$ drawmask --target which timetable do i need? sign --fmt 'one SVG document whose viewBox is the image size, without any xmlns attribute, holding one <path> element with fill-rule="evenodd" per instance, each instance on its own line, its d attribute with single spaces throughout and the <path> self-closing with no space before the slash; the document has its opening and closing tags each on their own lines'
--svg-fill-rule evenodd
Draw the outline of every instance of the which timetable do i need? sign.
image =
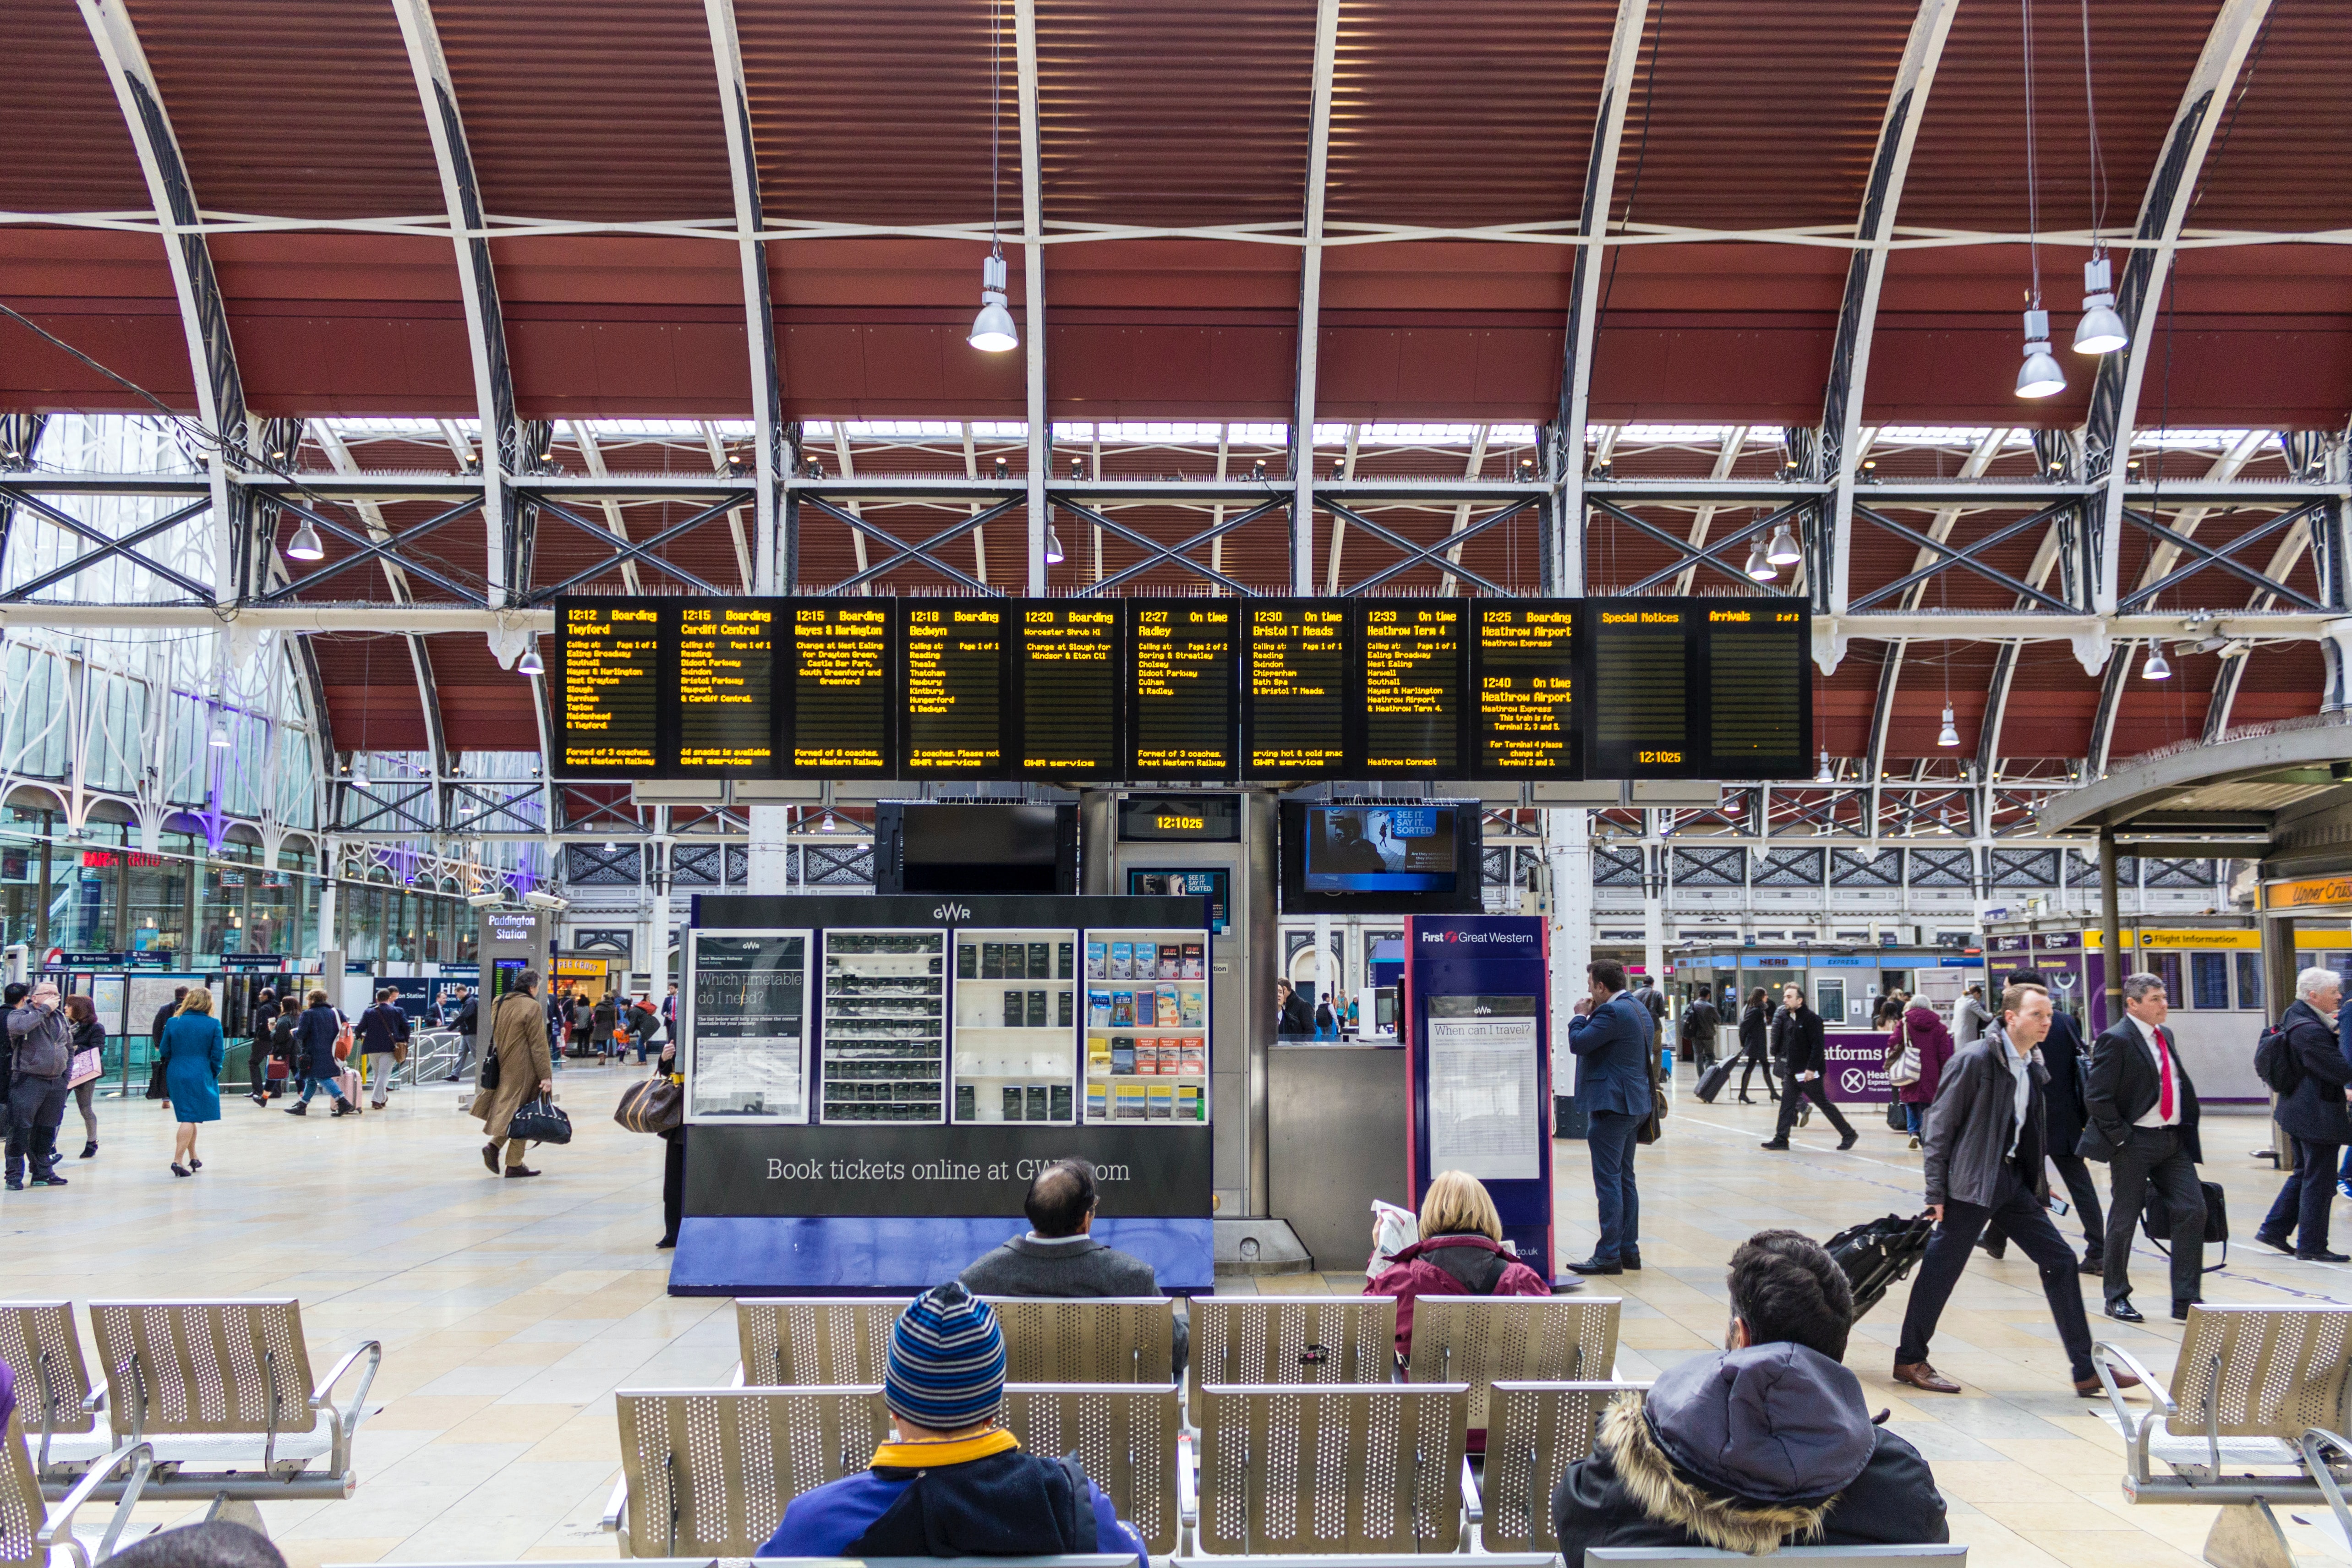
<svg viewBox="0 0 2352 1568">
<path fill-rule="evenodd" d="M 1164 783 L 1386 778 L 1435 780 L 1807 777 L 1813 750 L 1809 610 L 1798 600 L 1758 599 L 1412 599 L 568 598 L 557 601 L 558 773 L 581 779 L 951 779 Z"/>
</svg>

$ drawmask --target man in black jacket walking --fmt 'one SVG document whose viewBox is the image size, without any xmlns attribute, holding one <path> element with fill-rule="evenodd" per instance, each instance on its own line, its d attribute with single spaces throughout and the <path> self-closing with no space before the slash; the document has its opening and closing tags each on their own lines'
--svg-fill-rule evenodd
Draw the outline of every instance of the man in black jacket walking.
<svg viewBox="0 0 2352 1568">
<path fill-rule="evenodd" d="M 2295 1075 L 2291 1090 L 2277 1098 L 2273 1117 L 2294 1142 L 2295 1166 L 2254 1239 L 2304 1260 L 2342 1263 L 2352 1260 L 2329 1249 L 2330 1207 L 2335 1197 L 2338 1156 L 2352 1138 L 2346 1084 L 2352 1082 L 2352 1064 L 2338 1048 L 2336 1020 L 2341 1002 L 2341 981 L 2334 970 L 2311 967 L 2297 977 L 2297 998 L 2279 1021 L 2283 1048 L 2293 1055 Z"/>
<path fill-rule="evenodd" d="M 1818 1106 L 1841 1135 L 1840 1150 L 1849 1149 L 1858 1141 L 1858 1134 L 1829 1098 L 1825 1082 L 1825 1037 L 1822 1019 L 1806 1004 L 1802 988 L 1793 984 L 1784 988 L 1786 1059 L 1783 1069 L 1786 1078 L 1775 1135 L 1760 1146 L 1767 1149 L 1785 1151 L 1801 1106 L 1808 1100 Z"/>
<path fill-rule="evenodd" d="M 2189 1304 L 2200 1300 L 2205 1205 L 2195 1166 L 2201 1161 L 2199 1098 L 2166 1025 L 2169 1005 L 2162 978 L 2150 973 L 2126 975 L 2123 986 L 2125 1016 L 2094 1042 L 2084 1101 L 2088 1124 L 2078 1144 L 2079 1154 L 2110 1166 L 2112 1204 L 2104 1255 L 2105 1315 L 2131 1323 L 2146 1321 L 2131 1302 L 2128 1264 L 2132 1238 L 2151 1186 L 2166 1207 L 2170 1225 L 2172 1317 L 2185 1321 Z"/>
<path fill-rule="evenodd" d="M 1700 1071 L 1707 1070 L 1715 1062 L 1717 1032 L 1722 1016 L 1702 992 L 1685 1010 L 1679 1023 L 1680 1038 L 1689 1058 Z"/>
</svg>

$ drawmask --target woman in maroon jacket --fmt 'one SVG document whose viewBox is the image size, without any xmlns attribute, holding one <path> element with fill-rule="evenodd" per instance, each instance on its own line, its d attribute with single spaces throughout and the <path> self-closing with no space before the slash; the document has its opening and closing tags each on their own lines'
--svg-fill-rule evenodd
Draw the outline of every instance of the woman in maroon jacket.
<svg viewBox="0 0 2352 1568">
<path fill-rule="evenodd" d="M 1897 1097 L 1903 1105 L 1912 1149 L 1919 1147 L 1926 1109 L 1935 1100 L 1943 1069 L 1956 1050 L 1952 1035 L 1931 1006 L 1916 1000 L 1903 1014 L 1891 1037 L 1890 1068 L 1906 1040 L 1919 1049 L 1919 1076 L 1915 1082 L 1898 1087 Z"/>
<path fill-rule="evenodd" d="M 1549 1296 L 1551 1290 L 1541 1276 L 1502 1249 L 1500 1218 L 1490 1196 L 1477 1179 L 1454 1170 L 1436 1175 L 1424 1197 L 1419 1218 L 1420 1239 L 1392 1256 L 1391 1265 L 1367 1285 L 1365 1294 L 1396 1297 L 1398 1303 L 1395 1349 L 1401 1365 L 1409 1354 L 1414 1302 L 1419 1295 Z"/>
</svg>

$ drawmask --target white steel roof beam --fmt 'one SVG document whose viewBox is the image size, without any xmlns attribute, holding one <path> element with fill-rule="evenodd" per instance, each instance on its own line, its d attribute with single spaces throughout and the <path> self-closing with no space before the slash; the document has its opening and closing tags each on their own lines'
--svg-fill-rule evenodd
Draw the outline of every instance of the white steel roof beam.
<svg viewBox="0 0 2352 1568">
<path fill-rule="evenodd" d="M 1302 226 L 1305 246 L 1301 265 L 1293 413 L 1290 444 L 1293 497 L 1290 522 L 1290 591 L 1302 597 L 1313 593 L 1314 460 L 1314 424 L 1318 398 L 1320 290 L 1329 130 L 1335 70 L 1339 0 L 1318 0 L 1310 90 L 1310 124 Z"/>
<path fill-rule="evenodd" d="M 793 551 L 780 549 L 778 487 L 789 461 L 782 419 L 782 384 L 772 302 L 763 246 L 755 237 L 764 227 L 755 146 L 749 115 L 747 89 L 732 0 L 704 0 L 728 147 L 747 329 L 753 419 L 756 434 L 755 591 L 766 593 L 782 592 L 782 566 Z"/>
</svg>

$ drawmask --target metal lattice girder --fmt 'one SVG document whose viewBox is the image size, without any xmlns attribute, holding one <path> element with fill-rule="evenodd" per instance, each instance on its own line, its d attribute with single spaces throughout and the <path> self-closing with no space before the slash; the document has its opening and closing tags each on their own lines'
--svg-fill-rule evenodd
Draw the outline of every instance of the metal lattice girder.
<svg viewBox="0 0 2352 1568">
<path fill-rule="evenodd" d="M 1823 868 L 1823 851 L 1819 848 L 1769 849 L 1755 868 L 1750 885 L 1769 888 L 1816 887 L 1822 885 Z"/>
<path fill-rule="evenodd" d="M 1212 568 L 1202 565 L 1178 553 L 1185 545 L 1171 549 L 1091 507 L 1065 497 L 1057 503 L 1061 509 L 1070 512 L 1079 520 L 1108 532 L 1152 554 L 1137 570 L 1148 568 L 1164 560 L 1223 586 L 1239 597 L 1252 596 L 1252 590 Z M 1238 518 L 1228 524 L 1214 527 L 1203 538 L 1213 538 L 1244 520 Z M 1249 516 L 1255 516 L 1288 504 L 1285 502 L 1256 507 Z M 1096 592 L 1110 585 L 1108 581 L 1095 586 Z"/>
<path fill-rule="evenodd" d="M 118 539 L 110 539 L 94 528 L 17 486 L 0 485 L 0 497 L 28 509 L 99 548 L 76 556 L 72 560 L 0 596 L 0 601 L 22 601 L 110 557 L 120 556 L 169 581 L 197 600 L 211 601 L 214 591 L 132 548 L 211 509 L 210 499 L 190 504 L 140 527 Z"/>
<path fill-rule="evenodd" d="M 1726 535 L 1712 538 L 1696 549 L 1606 502 L 1596 502 L 1597 507 L 1654 537 L 1672 543 L 1682 555 L 1677 560 L 1654 571 L 1622 591 L 1628 595 L 1641 594 L 1669 579 L 1676 578 L 1704 563 L 1753 588 L 1756 580 L 1716 557 L 1717 551 L 1742 543 L 1793 517 L 1808 513 L 1815 502 L 1811 496 L 1781 507 Z"/>
<path fill-rule="evenodd" d="M 2004 889 L 2057 888 L 2059 879 L 2059 856 L 2053 849 L 1995 849 L 1990 852 L 1988 882 L 1990 886 Z"/>
<path fill-rule="evenodd" d="M 645 831 L 645 822 L 627 786 L 591 786 L 574 782 L 561 787 L 562 831 L 571 832 L 608 830 L 635 834 Z"/>
<path fill-rule="evenodd" d="M 1899 889 L 1903 885 L 1901 852 L 1893 848 L 1871 852 L 1843 850 L 1832 851 L 1830 870 L 1830 880 L 1832 887 L 1847 889 L 1877 888 Z"/>
<path fill-rule="evenodd" d="M 565 845 L 564 878 L 572 884 L 584 886 L 637 886 L 642 877 L 641 844 L 634 842 L 617 845 L 608 852 L 597 845 L 575 842 Z"/>
<path fill-rule="evenodd" d="M 381 559 L 422 578 L 477 606 L 486 603 L 482 593 L 446 575 L 438 568 L 418 561 L 403 552 L 411 541 L 480 509 L 483 503 L 478 493 L 422 522 L 380 540 L 366 531 L 280 495 L 276 501 L 280 507 L 357 547 L 353 554 L 316 569 L 256 596 L 256 602 L 268 603 L 296 597 L 299 591 L 362 565 Z"/>
<path fill-rule="evenodd" d="M 475 783 L 457 783 L 451 787 L 449 796 L 449 829 L 453 831 L 541 831 L 545 828 L 541 805 L 542 789 L 535 780 L 506 786 Z"/>
<path fill-rule="evenodd" d="M 665 544 L 751 502 L 749 492 L 736 491 L 640 542 L 615 538 L 607 524 L 593 522 L 539 494 L 529 497 L 532 506 L 578 528 L 606 547 L 607 556 L 543 589 L 525 584 L 521 601 L 532 605 L 546 603 L 576 585 L 595 577 L 623 562 L 635 562 L 652 566 L 703 593 L 722 597 L 726 592 L 688 570 L 652 553 Z"/>
<path fill-rule="evenodd" d="M 1675 885 L 1713 888 L 1732 888 L 1745 886 L 1747 866 L 1745 848 L 1722 848 L 1685 845 L 1672 851 L 1672 879 Z"/>
<path fill-rule="evenodd" d="M 1973 886 L 1975 878 L 1975 852 L 1972 848 L 1959 847 L 1948 849 L 1913 847 L 1906 852 L 1910 862 L 1907 886 L 1928 888 L 1962 888 Z"/>
<path fill-rule="evenodd" d="M 431 833 L 439 830 L 435 817 L 436 788 L 427 781 L 412 784 L 383 783 L 363 789 L 344 781 L 334 784 L 338 798 L 335 822 L 337 831 L 357 831 Z"/>
<path fill-rule="evenodd" d="M 2307 504 L 2263 521 L 2216 549 L 2164 525 L 2154 517 L 2126 507 L 2122 511 L 2124 519 L 2178 550 L 2198 559 L 2189 564 L 2126 595 L 2119 601 L 2118 610 L 2131 611 L 2148 603 L 2175 584 L 2207 569 L 2215 567 L 2236 576 L 2259 590 L 2289 601 L 2308 611 L 2322 612 L 2330 607 L 2233 558 L 2242 547 L 2269 537 L 2324 509 L 2317 504 Z"/>
<path fill-rule="evenodd" d="M 1079 597 L 1101 595 L 1167 561 L 1220 582 L 1231 582 L 1219 572 L 1201 567 L 1185 557 L 1190 549 L 1215 540 L 1264 516 L 1284 510 L 1290 503 L 1286 498 L 1265 502 L 1223 521 L 1215 524 L 1171 547 L 1146 540 L 1142 541 L 1150 552 L 1148 558 L 1079 591 Z M 1131 540 L 1139 538 L 1085 507 L 1072 507 L 1066 501 L 1062 505 Z"/>
<path fill-rule="evenodd" d="M 1880 588 L 1854 602 L 1853 608 L 1858 612 L 1899 594 L 1913 585 L 1953 567 L 1962 567 L 2018 593 L 2022 599 L 2061 613 L 2073 613 L 2074 608 L 2032 584 L 1983 562 L 1979 554 L 2044 524 L 2077 505 L 2072 497 L 1996 529 L 1981 538 L 1959 548 L 1895 521 L 1874 509 L 1855 502 L 1853 513 L 1944 559 Z"/>
<path fill-rule="evenodd" d="M 801 502 L 836 519 L 863 538 L 878 540 L 898 551 L 877 563 L 873 563 L 824 591 L 833 595 L 846 593 L 908 561 L 925 566 L 985 595 L 1001 598 L 1003 592 L 943 560 L 932 553 L 939 548 L 1025 504 L 1025 494 L 1004 499 L 954 522 L 947 528 L 911 546 L 854 513 L 818 497 L 803 495 Z"/>
<path fill-rule="evenodd" d="M 1519 514 L 1534 502 L 1531 497 L 1507 505 L 1470 525 L 1446 534 L 1429 545 L 1420 545 L 1378 524 L 1327 495 L 1320 497 L 1320 505 L 1334 515 L 1403 553 L 1404 558 L 1344 590 L 1345 597 L 1364 594 L 1419 566 L 1434 563 L 1431 559 L 1457 549 L 1470 538 Z M 1511 591 L 1499 586 L 1457 562 L 1444 569 L 1452 574 L 1474 582 L 1488 593 L 1503 597 L 1515 597 Z"/>
</svg>

